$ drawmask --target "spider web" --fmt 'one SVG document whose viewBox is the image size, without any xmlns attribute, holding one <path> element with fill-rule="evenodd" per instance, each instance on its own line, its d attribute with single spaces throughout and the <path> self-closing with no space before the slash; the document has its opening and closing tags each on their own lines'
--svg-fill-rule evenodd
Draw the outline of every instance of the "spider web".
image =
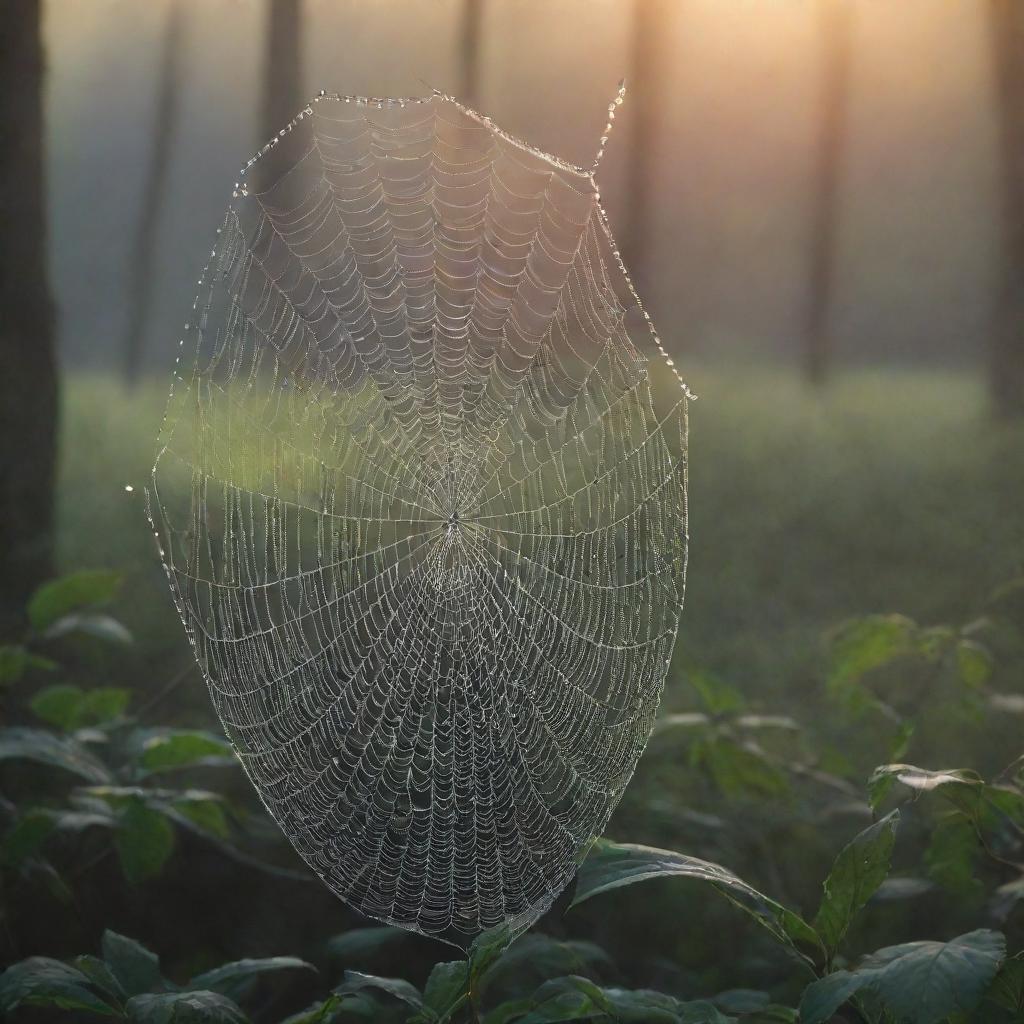
<svg viewBox="0 0 1024 1024">
<path fill-rule="evenodd" d="M 639 303 L 611 237 L 592 172 L 528 147 L 451 98 L 437 93 L 418 100 L 320 96 L 247 164 L 218 234 L 185 332 L 153 473 L 150 513 L 172 591 L 222 724 L 260 797 L 302 857 L 336 895 L 369 916 L 462 945 L 493 925 L 528 925 L 555 900 L 616 805 L 649 738 L 673 648 L 683 596 L 686 554 L 686 403 L 689 395 Z M 630 333 L 657 349 L 649 361 Z"/>
</svg>

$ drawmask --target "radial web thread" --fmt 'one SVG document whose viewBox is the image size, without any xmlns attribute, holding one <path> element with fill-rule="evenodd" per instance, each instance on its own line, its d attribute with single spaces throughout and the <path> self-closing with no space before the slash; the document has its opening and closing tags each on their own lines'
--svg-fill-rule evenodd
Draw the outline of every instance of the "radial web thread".
<svg viewBox="0 0 1024 1024">
<path fill-rule="evenodd" d="M 224 728 L 264 803 L 307 863 L 339 897 L 374 918 L 464 945 L 483 929 L 535 920 L 572 878 L 579 855 L 614 810 L 649 738 L 673 648 L 683 596 L 686 554 L 686 407 L 688 394 L 650 327 L 612 241 L 592 173 L 524 145 L 447 96 L 410 100 L 321 96 L 248 164 L 217 237 L 183 341 L 149 493 L 151 515 L 175 600 Z"/>
</svg>

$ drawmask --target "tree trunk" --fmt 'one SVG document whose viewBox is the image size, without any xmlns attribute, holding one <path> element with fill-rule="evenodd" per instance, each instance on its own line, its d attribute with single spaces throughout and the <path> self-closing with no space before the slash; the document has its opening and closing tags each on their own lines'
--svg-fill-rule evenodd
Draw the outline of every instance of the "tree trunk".
<svg viewBox="0 0 1024 1024">
<path fill-rule="evenodd" d="M 624 259 L 642 293 L 651 286 L 646 270 L 651 262 L 650 230 L 654 205 L 654 169 L 665 76 L 666 42 L 674 32 L 673 15 L 680 0 L 634 0 L 629 73 L 626 80 L 629 116 L 632 120 L 625 186 L 628 210 L 621 246 Z"/>
<path fill-rule="evenodd" d="M 459 53 L 459 67 L 460 77 L 458 98 L 468 106 L 477 107 L 480 103 L 480 75 L 481 31 L 483 0 L 462 0 L 462 15 L 460 28 Z"/>
<path fill-rule="evenodd" d="M 183 39 L 183 15 L 180 3 L 171 0 L 167 16 L 154 125 L 153 144 L 129 271 L 128 320 L 123 348 L 125 378 L 130 385 L 137 381 L 144 359 L 146 339 L 156 275 L 158 229 L 178 114 L 179 81 Z"/>
<path fill-rule="evenodd" d="M 812 203 L 809 250 L 810 262 L 806 313 L 804 327 L 804 370 L 808 382 L 815 386 L 821 386 L 827 378 L 832 360 L 831 315 L 834 298 L 837 248 L 840 214 L 840 186 L 847 131 L 847 117 L 851 47 L 852 11 L 849 0 L 819 0 L 821 54 L 820 58 L 819 129 Z"/>
<path fill-rule="evenodd" d="M 1001 221 L 1000 226 L 1001 256 L 990 352 L 990 390 L 994 411 L 1001 416 L 1024 416 L 1024 4 L 1019 0 L 989 0 L 991 38 L 1001 145 Z"/>
<path fill-rule="evenodd" d="M 266 143 L 290 122 L 298 113 L 303 102 L 308 99 L 303 86 L 301 43 L 302 0 L 269 0 L 264 49 L 263 87 L 260 129 L 260 145 Z"/>
<path fill-rule="evenodd" d="M 43 106 L 44 64 L 41 34 L 41 0 L 10 0 L 0 18 L 0 123 L 4 137 L 0 149 L 0 439 L 0 588 L 0 628 L 7 630 L 20 619 L 26 598 L 53 570 L 53 534 L 58 402 L 58 387 L 53 310 L 48 278 Z"/>
</svg>

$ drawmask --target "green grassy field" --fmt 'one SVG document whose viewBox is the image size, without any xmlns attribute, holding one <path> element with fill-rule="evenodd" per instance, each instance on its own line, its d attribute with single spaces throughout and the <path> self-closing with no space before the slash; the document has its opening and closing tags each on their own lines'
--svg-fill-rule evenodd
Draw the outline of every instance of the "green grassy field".
<svg viewBox="0 0 1024 1024">
<path fill-rule="evenodd" d="M 1024 565 L 1024 460 L 1020 459 L 1024 429 L 991 422 L 979 378 L 948 371 L 861 371 L 844 373 L 824 395 L 813 395 L 787 370 L 756 368 L 739 372 L 701 365 L 690 368 L 690 383 L 700 398 L 691 408 L 690 455 L 691 546 L 688 591 L 676 659 L 677 669 L 697 665 L 729 680 L 755 703 L 783 700 L 813 684 L 821 632 L 852 613 L 899 610 L 924 622 L 957 620 L 978 606 L 992 587 Z M 99 566 L 116 568 L 128 574 L 121 613 L 139 635 L 139 653 L 155 682 L 187 657 L 144 514 L 142 489 L 147 483 L 164 402 L 162 382 L 151 382 L 130 393 L 108 376 L 72 376 L 65 387 L 59 518 L 59 558 L 62 567 Z M 676 684 L 667 697 L 672 704 L 685 700 L 684 687 Z"/>
</svg>

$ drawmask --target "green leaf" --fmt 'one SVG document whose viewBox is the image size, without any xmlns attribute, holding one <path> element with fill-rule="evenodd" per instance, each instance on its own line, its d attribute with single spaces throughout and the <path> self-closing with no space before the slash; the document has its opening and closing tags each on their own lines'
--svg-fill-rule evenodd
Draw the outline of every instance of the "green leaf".
<svg viewBox="0 0 1024 1024">
<path fill-rule="evenodd" d="M 145 733 L 139 765 L 148 772 L 156 772 L 202 765 L 219 765 L 235 762 L 232 746 L 225 740 L 205 731 L 161 729 Z"/>
<path fill-rule="evenodd" d="M 893 812 L 860 833 L 840 852 L 824 885 L 824 893 L 821 905 L 813 925 L 831 958 L 835 953 L 856 916 L 888 875 L 899 817 L 898 810 Z"/>
<path fill-rule="evenodd" d="M 214 991 L 238 1001 L 254 980 L 265 974 L 286 970 L 293 970 L 297 969 L 315 971 L 314 966 L 299 958 L 287 956 L 279 956 L 270 958 L 244 959 L 228 963 L 194 976 L 185 987 L 190 990 L 205 990 Z"/>
<path fill-rule="evenodd" d="M 59 684 L 40 690 L 30 703 L 31 710 L 46 722 L 68 732 L 79 728 L 108 722 L 118 717 L 127 708 L 132 692 L 123 688 L 103 687 L 85 691 L 75 685 Z"/>
<path fill-rule="evenodd" d="M 924 856 L 924 862 L 929 876 L 947 891 L 963 896 L 980 895 L 983 888 L 981 881 L 976 877 L 975 866 L 982 849 L 978 833 L 969 819 L 960 814 L 955 813 L 940 821 L 933 831 Z"/>
<path fill-rule="evenodd" d="M 93 783 L 107 783 L 112 777 L 108 769 L 73 738 L 57 736 L 45 730 L 16 727 L 0 729 L 0 761 L 10 759 L 27 760 L 63 769 Z"/>
<path fill-rule="evenodd" d="M 531 934 L 519 938 L 497 961 L 486 975 L 488 983 L 507 976 L 523 974 L 547 978 L 568 974 L 585 976 L 598 968 L 612 968 L 611 961 L 607 953 L 594 943 L 576 940 L 559 940 L 540 934 Z"/>
<path fill-rule="evenodd" d="M 554 1024 L 558 1022 L 603 1018 L 612 1012 L 611 1004 L 599 987 L 587 979 L 572 976 L 551 980 L 540 987 L 535 994 L 533 1001 L 534 1009 L 521 1019 L 517 1024 Z"/>
<path fill-rule="evenodd" d="M 29 705 L 34 714 L 42 720 L 67 732 L 72 731 L 76 726 L 83 695 L 81 688 L 70 684 L 58 684 L 43 689 L 34 696 Z"/>
<path fill-rule="evenodd" d="M 857 992 L 866 991 L 875 994 L 897 1019 L 915 1024 L 937 1024 L 955 1012 L 969 1011 L 978 1005 L 997 973 L 1005 955 L 1005 941 L 1000 933 L 982 929 L 961 936 L 946 943 L 930 941 L 913 942 L 881 949 L 863 960 L 854 971 L 838 971 L 812 983 L 805 991 L 800 1006 L 800 1024 L 822 1024 Z"/>
<path fill-rule="evenodd" d="M 116 1004 L 122 1003 L 128 996 L 105 962 L 97 957 L 89 955 L 81 955 L 76 957 L 71 961 L 71 965 L 89 978 L 90 982 L 107 996 Z"/>
<path fill-rule="evenodd" d="M 986 995 L 986 1001 L 991 1002 L 1010 1012 L 1024 1016 L 1024 954 L 1019 954 L 1005 961 Z"/>
<path fill-rule="evenodd" d="M 692 878 L 709 884 L 736 905 L 752 916 L 778 940 L 792 949 L 807 963 L 813 963 L 805 951 L 818 956 L 824 951 L 816 932 L 795 913 L 761 893 L 721 866 L 679 853 L 631 844 L 619 844 L 601 839 L 595 841 L 579 870 L 575 895 L 571 906 L 575 906 L 597 894 L 648 879 L 674 876 Z"/>
<path fill-rule="evenodd" d="M 895 782 L 919 792 L 931 791 L 943 786 L 982 786 L 982 779 L 974 772 L 969 770 L 953 769 L 931 771 L 905 764 L 889 764 L 876 768 L 868 783 L 869 801 L 876 810 Z"/>
<path fill-rule="evenodd" d="M 26 673 L 33 670 L 46 671 L 54 671 L 57 667 L 56 663 L 51 660 L 33 653 L 22 645 L 14 645 L 6 644 L 0 646 L 0 687 L 18 682 L 23 678 Z"/>
<path fill-rule="evenodd" d="M 131 690 L 117 687 L 99 687 L 85 691 L 80 711 L 79 728 L 107 723 L 121 716 L 129 705 L 132 695 Z"/>
<path fill-rule="evenodd" d="M 231 835 L 223 799 L 198 793 L 192 795 L 187 791 L 179 798 L 170 803 L 173 810 L 184 817 L 201 831 L 221 839 L 227 839 Z"/>
<path fill-rule="evenodd" d="M 129 797 L 119 816 L 119 825 L 116 844 L 124 874 L 130 883 L 136 884 L 158 875 L 173 851 L 175 839 L 174 829 L 165 816 L 148 806 L 140 797 Z"/>
<path fill-rule="evenodd" d="M 405 940 L 408 933 L 393 927 L 369 927 L 354 929 L 331 938 L 326 945 L 328 954 L 345 962 L 368 961 L 381 952 Z"/>
<path fill-rule="evenodd" d="M 425 1012 L 432 1018 L 434 1013 L 425 1006 L 421 993 L 415 986 L 403 979 L 385 978 L 354 971 L 346 971 L 343 983 L 334 990 L 341 995 L 358 993 L 368 988 L 382 991 L 400 1000 L 418 1011 Z"/>
<path fill-rule="evenodd" d="M 119 1016 L 117 1008 L 95 994 L 91 989 L 91 980 L 79 970 L 56 960 L 44 957 L 32 957 L 11 966 L 0 975 L 0 1012 L 6 1015 L 21 1005 L 46 1006 L 72 1010 L 82 1010 L 104 1015 Z"/>
<path fill-rule="evenodd" d="M 468 960 L 437 963 L 431 971 L 423 993 L 423 1001 L 425 1006 L 443 1020 L 448 1019 L 453 1011 L 469 996 L 470 965 Z"/>
<path fill-rule="evenodd" d="M 60 618 L 46 630 L 45 636 L 52 640 L 71 633 L 80 633 L 94 637 L 105 642 L 128 645 L 133 642 L 133 635 L 121 622 L 109 615 L 97 613 L 84 613 L 76 612 Z"/>
<path fill-rule="evenodd" d="M 121 576 L 117 573 L 104 570 L 87 570 L 74 573 L 44 584 L 32 595 L 27 608 L 30 622 L 35 630 L 44 631 L 62 617 L 80 609 L 104 603 L 112 598 L 120 586 Z"/>
<path fill-rule="evenodd" d="M 154 991 L 162 991 L 166 986 L 161 974 L 158 956 L 136 941 L 108 929 L 103 934 L 101 948 L 104 961 L 126 994 L 132 996 Z"/>
<path fill-rule="evenodd" d="M 129 1000 L 126 1007 L 129 1020 L 138 1024 L 247 1024 L 248 1019 L 239 1006 L 229 998 L 218 993 L 206 991 L 189 991 L 138 995 Z"/>
<path fill-rule="evenodd" d="M 994 660 L 990 651 L 982 645 L 970 639 L 960 639 L 956 646 L 956 659 L 957 669 L 960 679 L 966 686 L 977 689 L 983 687 L 991 677 L 994 666 Z"/>
<path fill-rule="evenodd" d="M 840 626 L 831 636 L 828 684 L 832 689 L 840 688 L 845 684 L 855 682 L 868 672 L 884 665 L 902 656 L 916 652 L 918 627 L 914 621 L 904 616 L 895 615 L 873 615 L 848 621 Z"/>
</svg>

